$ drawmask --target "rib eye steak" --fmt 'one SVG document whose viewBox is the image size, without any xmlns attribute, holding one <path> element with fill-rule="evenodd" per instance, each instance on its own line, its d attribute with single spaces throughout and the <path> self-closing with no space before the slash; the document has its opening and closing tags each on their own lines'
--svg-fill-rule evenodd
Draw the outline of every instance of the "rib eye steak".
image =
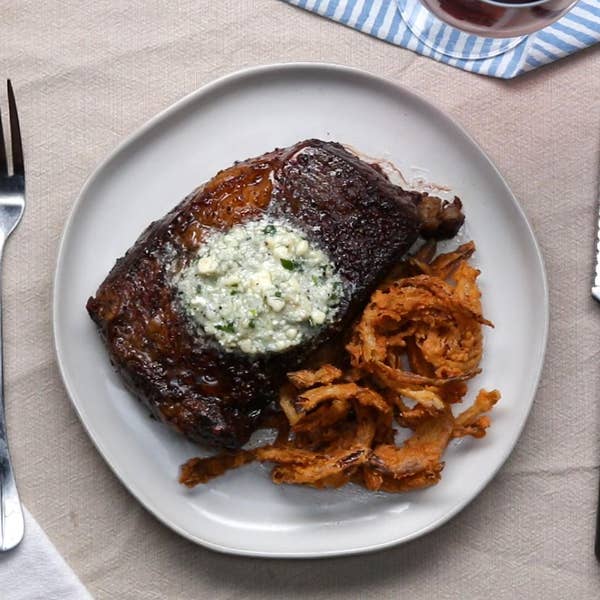
<svg viewBox="0 0 600 600">
<path fill-rule="evenodd" d="M 286 373 L 299 367 L 309 354 L 340 334 L 358 313 L 388 269 L 401 258 L 416 239 L 423 224 L 418 207 L 427 205 L 430 235 L 435 235 L 435 223 L 444 225 L 436 230 L 452 234 L 461 224 L 460 204 L 447 207 L 437 200 L 437 213 L 429 197 L 394 186 L 383 173 L 336 143 L 310 140 L 237 163 L 194 191 L 161 220 L 151 223 L 124 257 L 119 259 L 86 307 L 107 345 L 111 360 L 130 390 L 149 407 L 155 416 L 193 440 L 216 447 L 235 449 L 247 441 L 264 409 L 275 398 Z M 299 232 L 332 263 L 345 291 L 329 318 L 319 326 L 312 320 L 302 341 L 280 351 L 249 352 L 227 346 L 194 319 L 182 301 L 177 282 L 189 266 L 203 270 L 198 258 L 209 241 L 259 219 L 272 219 L 274 223 L 288 223 L 291 232 Z M 234 328 L 226 323 L 210 331 L 225 335 Z M 293 260 L 280 259 L 285 270 L 297 268 Z M 241 266 L 246 258 L 237 257 Z M 205 257 L 203 265 L 213 259 Z"/>
</svg>

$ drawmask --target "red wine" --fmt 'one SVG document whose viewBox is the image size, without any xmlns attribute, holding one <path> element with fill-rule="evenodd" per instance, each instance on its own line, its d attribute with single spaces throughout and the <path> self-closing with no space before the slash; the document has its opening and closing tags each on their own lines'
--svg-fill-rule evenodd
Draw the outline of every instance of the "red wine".
<svg viewBox="0 0 600 600">
<path fill-rule="evenodd" d="M 523 0 L 504 0 L 500 2 L 480 0 L 420 0 L 424 5 L 441 20 L 461 30 L 487 37 L 515 37 L 532 33 L 545 27 L 558 19 L 574 4 L 576 0 L 540 0 L 532 2 L 527 2 Z"/>
</svg>

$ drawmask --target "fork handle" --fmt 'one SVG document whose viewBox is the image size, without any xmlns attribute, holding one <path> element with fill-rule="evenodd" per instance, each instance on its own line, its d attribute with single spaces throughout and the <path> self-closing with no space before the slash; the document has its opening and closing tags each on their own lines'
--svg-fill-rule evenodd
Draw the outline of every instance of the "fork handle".
<svg viewBox="0 0 600 600">
<path fill-rule="evenodd" d="M 23 538 L 24 532 L 24 518 L 15 480 L 9 452 L 5 413 L 3 355 L 2 328 L 2 312 L 1 289 L 0 290 L 0 551 L 7 551 L 18 545 Z M 3 249 L 5 240 L 0 238 L 0 272 L 1 270 Z"/>
</svg>

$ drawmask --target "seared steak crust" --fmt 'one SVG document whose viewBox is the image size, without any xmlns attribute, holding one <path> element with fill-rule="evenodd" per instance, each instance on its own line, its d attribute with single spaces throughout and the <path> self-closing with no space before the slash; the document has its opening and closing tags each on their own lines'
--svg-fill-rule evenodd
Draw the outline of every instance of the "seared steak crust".
<svg viewBox="0 0 600 600">
<path fill-rule="evenodd" d="M 152 410 L 153 414 L 191 439 L 217 447 L 235 448 L 246 442 L 264 408 L 275 398 L 286 372 L 297 368 L 311 352 L 338 335 L 354 318 L 385 273 L 406 252 L 419 233 L 420 223 L 416 206 L 421 196 L 391 184 L 383 174 L 335 143 L 311 140 L 247 160 L 220 172 L 214 178 L 193 192 L 161 220 L 151 224 L 124 257 L 119 260 L 86 306 L 107 345 L 111 360 L 132 392 Z M 262 216 L 265 212 L 292 222 L 329 255 L 350 289 L 334 321 L 323 327 L 318 335 L 297 347 L 281 353 L 255 357 L 225 350 L 188 320 L 174 289 L 173 276 L 192 261 L 207 234 Z"/>
</svg>

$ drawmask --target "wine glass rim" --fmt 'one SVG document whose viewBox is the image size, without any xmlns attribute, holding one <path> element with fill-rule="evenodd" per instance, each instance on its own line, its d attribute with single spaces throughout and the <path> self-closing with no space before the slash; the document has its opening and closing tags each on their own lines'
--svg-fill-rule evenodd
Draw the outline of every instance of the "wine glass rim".
<svg viewBox="0 0 600 600">
<path fill-rule="evenodd" d="M 550 2 L 552 0 L 532 0 L 528 2 L 515 2 L 496 0 L 480 0 L 482 3 L 487 4 L 504 7 L 505 8 L 526 8 L 543 4 Z"/>
</svg>

